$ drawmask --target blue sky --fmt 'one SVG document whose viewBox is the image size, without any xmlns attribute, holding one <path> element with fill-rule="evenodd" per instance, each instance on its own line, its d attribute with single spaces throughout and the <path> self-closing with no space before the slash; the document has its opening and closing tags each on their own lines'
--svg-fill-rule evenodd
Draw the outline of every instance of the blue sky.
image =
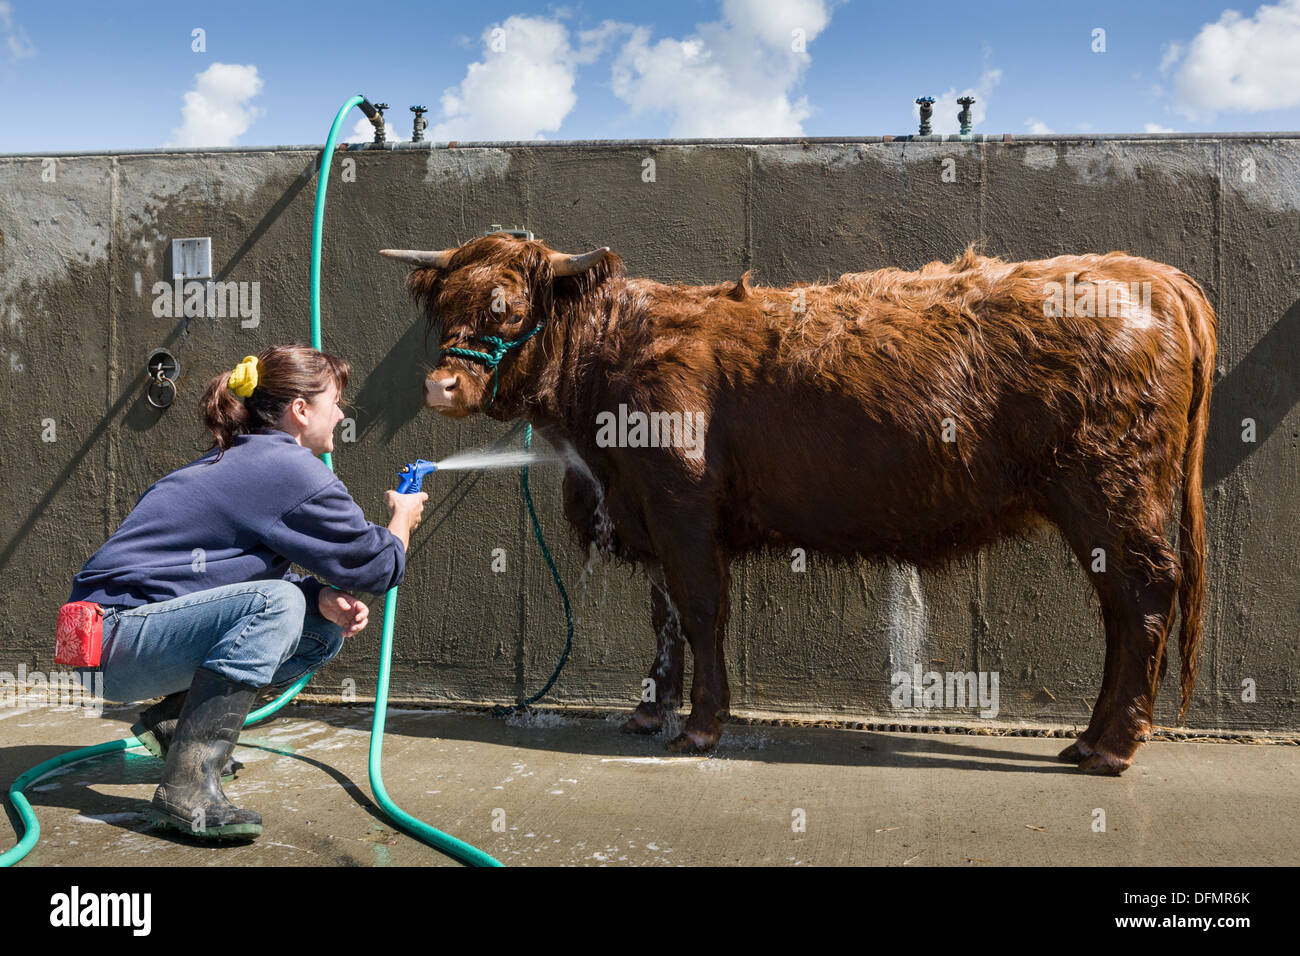
<svg viewBox="0 0 1300 956">
<path fill-rule="evenodd" d="M 62 2 L 58 0 L 0 0 L 0 84 L 12 109 L 0 135 L 0 152 L 321 143 L 338 104 L 355 91 L 390 103 L 397 135 L 410 138 L 411 103 L 431 107 L 429 139 L 558 139 L 901 134 L 915 131 L 914 97 L 936 96 L 936 132 L 955 131 L 956 95 L 976 94 L 976 133 L 1300 130 L 1300 0 L 1241 6 L 1235 14 L 1222 1 L 1136 2 L 877 3 L 858 0 L 706 0 L 653 3 L 404 3 L 385 0 L 303 3 Z M 203 29 L 203 51 L 193 51 L 195 28 Z"/>
</svg>

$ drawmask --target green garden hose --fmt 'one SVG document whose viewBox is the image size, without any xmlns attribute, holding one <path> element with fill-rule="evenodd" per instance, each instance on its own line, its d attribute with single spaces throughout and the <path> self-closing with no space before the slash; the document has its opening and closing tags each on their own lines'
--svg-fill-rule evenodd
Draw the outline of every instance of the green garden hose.
<svg viewBox="0 0 1300 956">
<path fill-rule="evenodd" d="M 397 603 L 397 588 L 393 587 L 386 593 L 379 671 L 369 753 L 369 778 L 375 801 L 393 821 L 418 839 L 468 865 L 494 867 L 503 866 L 500 862 L 477 848 L 434 828 L 403 811 L 389 797 L 383 783 L 381 762 L 389 683 L 392 639 Z M 315 201 L 310 281 L 312 347 L 322 351 L 320 307 L 321 244 L 329 170 L 338 134 L 345 117 L 353 107 L 366 103 L 364 97 L 357 95 L 346 101 L 334 119 L 322 156 Z M 275 702 L 276 709 L 286 703 L 300 689 L 296 686 Z M 333 470 L 332 455 L 325 453 L 322 460 Z"/>
</svg>

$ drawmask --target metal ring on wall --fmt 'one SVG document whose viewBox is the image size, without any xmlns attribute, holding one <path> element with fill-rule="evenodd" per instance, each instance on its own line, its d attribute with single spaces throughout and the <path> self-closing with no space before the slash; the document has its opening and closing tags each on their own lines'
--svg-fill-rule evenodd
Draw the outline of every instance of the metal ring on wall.
<svg viewBox="0 0 1300 956">
<path fill-rule="evenodd" d="M 146 390 L 146 397 L 149 403 L 156 408 L 165 409 L 174 403 L 177 393 L 176 381 L 179 377 L 181 368 L 179 361 L 167 349 L 158 348 L 151 353 L 146 363 L 146 375 L 149 381 Z M 155 401 L 153 394 L 155 387 L 165 387 L 171 389 L 164 401 Z"/>
</svg>

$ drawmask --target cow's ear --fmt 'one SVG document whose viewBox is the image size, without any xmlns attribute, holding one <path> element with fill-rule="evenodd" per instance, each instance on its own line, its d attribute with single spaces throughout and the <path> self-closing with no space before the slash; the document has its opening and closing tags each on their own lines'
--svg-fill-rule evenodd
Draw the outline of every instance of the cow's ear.
<svg viewBox="0 0 1300 956">
<path fill-rule="evenodd" d="M 552 317 L 554 310 L 554 274 L 547 257 L 541 254 L 532 261 L 528 278 L 529 283 L 530 317 L 533 322 L 546 322 Z"/>
</svg>

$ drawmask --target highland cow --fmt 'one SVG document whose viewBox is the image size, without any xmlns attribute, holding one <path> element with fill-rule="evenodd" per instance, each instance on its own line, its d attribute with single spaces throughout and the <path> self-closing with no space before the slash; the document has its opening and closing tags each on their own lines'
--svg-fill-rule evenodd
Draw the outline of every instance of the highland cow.
<svg viewBox="0 0 1300 956">
<path fill-rule="evenodd" d="M 1216 315 L 1197 283 L 1175 267 L 1117 252 L 1012 263 L 967 251 L 951 263 L 931 262 L 915 273 L 889 268 L 778 288 L 752 285 L 748 271 L 737 281 L 697 287 L 625 276 L 621 259 L 607 248 L 566 256 L 538 242 L 498 232 L 441 252 L 382 251 L 413 266 L 406 284 L 442 343 L 439 361 L 425 379 L 426 404 L 453 418 L 480 412 L 500 421 L 524 417 L 565 456 L 564 510 L 578 540 L 647 570 L 658 650 L 650 675 L 657 694 L 637 707 L 622 729 L 653 734 L 682 699 L 684 638 L 694 658 L 690 715 L 669 748 L 680 753 L 714 748 L 730 711 L 724 648 L 731 561 L 746 552 L 799 547 L 840 560 L 889 558 L 924 568 L 942 567 L 1000 538 L 1054 523 L 1090 578 L 1100 602 L 1106 645 L 1103 681 L 1088 727 L 1060 756 L 1089 773 L 1120 774 L 1150 731 L 1176 601 L 1180 610 L 1181 710 L 1184 720 L 1196 676 L 1206 578 L 1202 462 L 1216 349 Z M 699 425 L 696 443 L 666 441 L 609 441 L 611 415 L 628 422 L 632 413 Z M 1178 550 L 1166 537 L 1178 509 Z"/>
</svg>

